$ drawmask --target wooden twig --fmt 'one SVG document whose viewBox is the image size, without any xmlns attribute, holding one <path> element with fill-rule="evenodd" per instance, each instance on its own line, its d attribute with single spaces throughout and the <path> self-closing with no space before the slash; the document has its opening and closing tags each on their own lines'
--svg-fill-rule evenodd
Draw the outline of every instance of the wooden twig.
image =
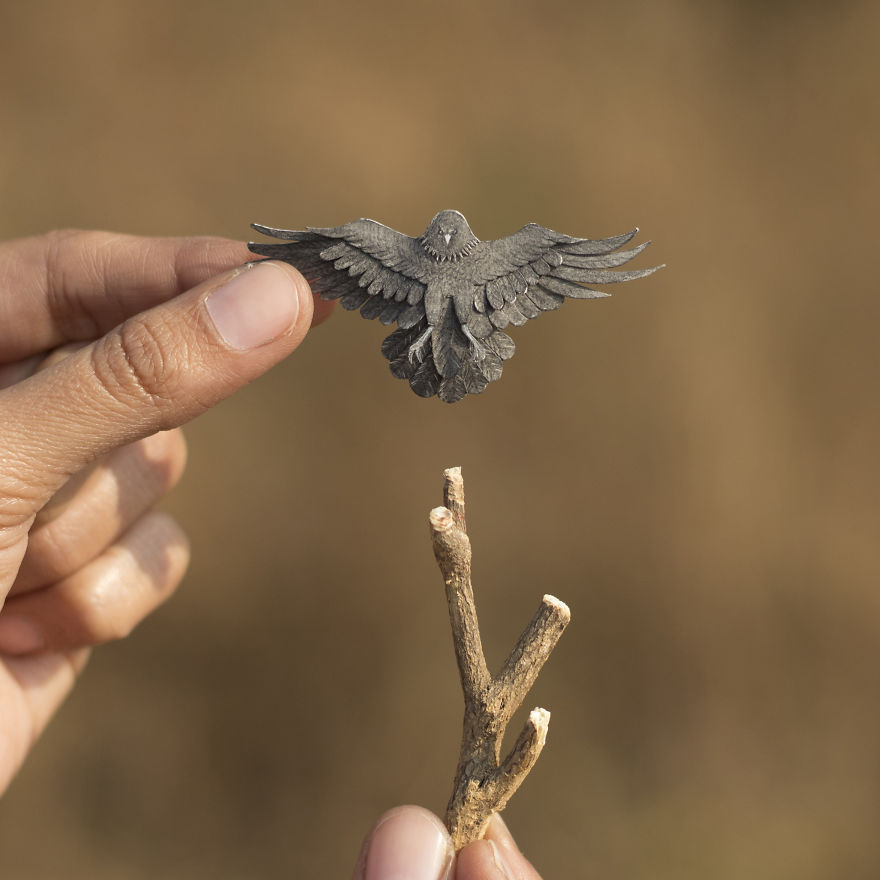
<svg viewBox="0 0 880 880">
<path fill-rule="evenodd" d="M 512 715 L 521 704 L 570 619 L 570 611 L 564 603 L 546 594 L 534 617 L 523 632 L 496 678 L 490 675 L 483 654 L 471 580 L 471 546 L 466 530 L 464 491 L 460 467 L 444 470 L 444 506 L 433 509 L 429 515 L 434 552 L 444 578 L 455 649 L 465 703 L 461 753 L 445 820 L 456 850 L 482 836 L 492 813 L 502 810 L 536 761 L 545 743 L 550 713 L 540 707 L 533 710 L 509 754 L 501 761 L 501 741 Z"/>
</svg>

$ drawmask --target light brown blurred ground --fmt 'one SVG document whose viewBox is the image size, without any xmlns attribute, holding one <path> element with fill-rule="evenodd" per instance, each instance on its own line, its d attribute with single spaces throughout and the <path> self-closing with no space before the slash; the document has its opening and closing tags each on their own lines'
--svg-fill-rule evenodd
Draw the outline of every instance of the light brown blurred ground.
<svg viewBox="0 0 880 880">
<path fill-rule="evenodd" d="M 87 675 L 0 806 L 0 876 L 10 879 L 346 878 L 365 828 L 384 807 L 411 800 L 442 812 L 456 758 L 461 708 L 441 586 L 424 520 L 439 498 L 443 466 L 464 466 L 485 647 L 497 664 L 545 590 L 570 603 L 575 619 L 533 693 L 553 714 L 548 749 L 506 816 L 545 878 L 765 880 L 880 877 L 880 558 L 877 237 L 880 8 L 866 3 L 647 2 L 323 3 L 34 2 L 0 9 L 0 234 L 9 237 L 70 225 L 148 234 L 210 233 L 245 238 L 250 220 L 296 228 L 369 216 L 416 235 L 439 208 L 460 208 L 481 238 L 504 236 L 530 220 L 594 238 L 640 225 L 664 271 L 599 302 L 574 303 L 514 333 L 519 349 L 500 383 L 454 407 L 414 397 L 378 354 L 384 329 L 340 312 L 283 366 L 190 427 L 190 474 L 170 505 L 193 536 L 195 560 L 182 593 L 125 643 L 97 651 Z"/>
</svg>

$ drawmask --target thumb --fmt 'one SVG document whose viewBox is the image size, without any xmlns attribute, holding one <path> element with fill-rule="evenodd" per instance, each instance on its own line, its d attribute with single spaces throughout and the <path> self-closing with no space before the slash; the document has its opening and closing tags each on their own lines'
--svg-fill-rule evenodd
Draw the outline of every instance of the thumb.
<svg viewBox="0 0 880 880">
<path fill-rule="evenodd" d="M 265 372 L 297 347 L 311 325 L 313 302 L 307 281 L 290 265 L 266 261 L 234 269 L 156 307 L 132 317 L 106 335 L 49 368 L 0 393 L 0 509 L 12 510 L 21 523 L 33 515 L 70 476 L 113 448 L 183 424 Z"/>
</svg>

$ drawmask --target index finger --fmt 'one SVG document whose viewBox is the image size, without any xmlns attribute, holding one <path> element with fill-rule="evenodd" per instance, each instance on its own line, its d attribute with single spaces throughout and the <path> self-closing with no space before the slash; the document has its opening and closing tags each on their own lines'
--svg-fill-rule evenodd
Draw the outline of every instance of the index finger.
<svg viewBox="0 0 880 880">
<path fill-rule="evenodd" d="M 167 300 L 226 270 L 248 261 L 252 256 L 243 242 L 214 237 L 146 238 L 100 231 L 72 231 L 68 230 L 0 243 L 0 364 L 13 362 L 68 342 L 95 340 L 131 316 Z"/>
</svg>

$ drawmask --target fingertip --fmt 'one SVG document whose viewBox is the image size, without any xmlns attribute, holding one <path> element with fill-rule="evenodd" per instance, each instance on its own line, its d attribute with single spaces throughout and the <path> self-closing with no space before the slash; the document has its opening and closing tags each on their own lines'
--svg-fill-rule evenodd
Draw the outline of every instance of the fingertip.
<svg viewBox="0 0 880 880">
<path fill-rule="evenodd" d="M 254 265 L 267 264 L 285 273 L 293 281 L 298 299 L 299 312 L 296 323 L 304 325 L 306 329 L 312 324 L 315 310 L 315 297 L 308 282 L 302 273 L 292 264 L 278 260 L 262 260 L 251 264 Z"/>
<path fill-rule="evenodd" d="M 354 874 L 354 880 L 386 880 L 406 877 L 415 880 L 451 880 L 455 855 L 448 832 L 440 819 L 428 810 L 418 806 L 407 805 L 392 809 L 381 816 L 365 840 Z"/>
<path fill-rule="evenodd" d="M 455 880 L 510 880 L 500 863 L 498 857 L 497 847 L 491 840 L 481 839 L 472 842 L 463 848 L 458 854 L 456 867 Z"/>
<path fill-rule="evenodd" d="M 499 813 L 493 813 L 489 821 L 485 835 L 485 839 L 493 845 L 496 862 L 503 872 L 501 876 L 515 880 L 540 880 L 539 874 L 523 854 L 516 843 L 506 824 Z M 467 880 L 463 877 L 457 877 L 457 880 Z"/>
<path fill-rule="evenodd" d="M 336 301 L 326 301 L 317 294 L 313 294 L 313 310 L 312 327 L 318 326 L 326 321 L 334 312 L 336 305 Z"/>
<path fill-rule="evenodd" d="M 310 284 L 303 274 L 293 265 L 284 261 L 276 260 L 258 260 L 251 262 L 251 267 L 266 263 L 281 268 L 291 276 L 296 284 L 300 310 L 296 323 L 296 329 L 304 332 L 325 322 L 334 312 L 336 305 L 336 300 L 325 300 L 318 294 L 312 292 Z"/>
<path fill-rule="evenodd" d="M 311 323 L 313 308 L 310 288 L 301 274 L 294 267 L 272 260 L 246 264 L 224 283 L 209 292 L 204 300 L 205 309 L 217 334 L 227 347 L 239 351 L 249 351 L 269 344 L 284 337 L 303 337 Z"/>
</svg>

